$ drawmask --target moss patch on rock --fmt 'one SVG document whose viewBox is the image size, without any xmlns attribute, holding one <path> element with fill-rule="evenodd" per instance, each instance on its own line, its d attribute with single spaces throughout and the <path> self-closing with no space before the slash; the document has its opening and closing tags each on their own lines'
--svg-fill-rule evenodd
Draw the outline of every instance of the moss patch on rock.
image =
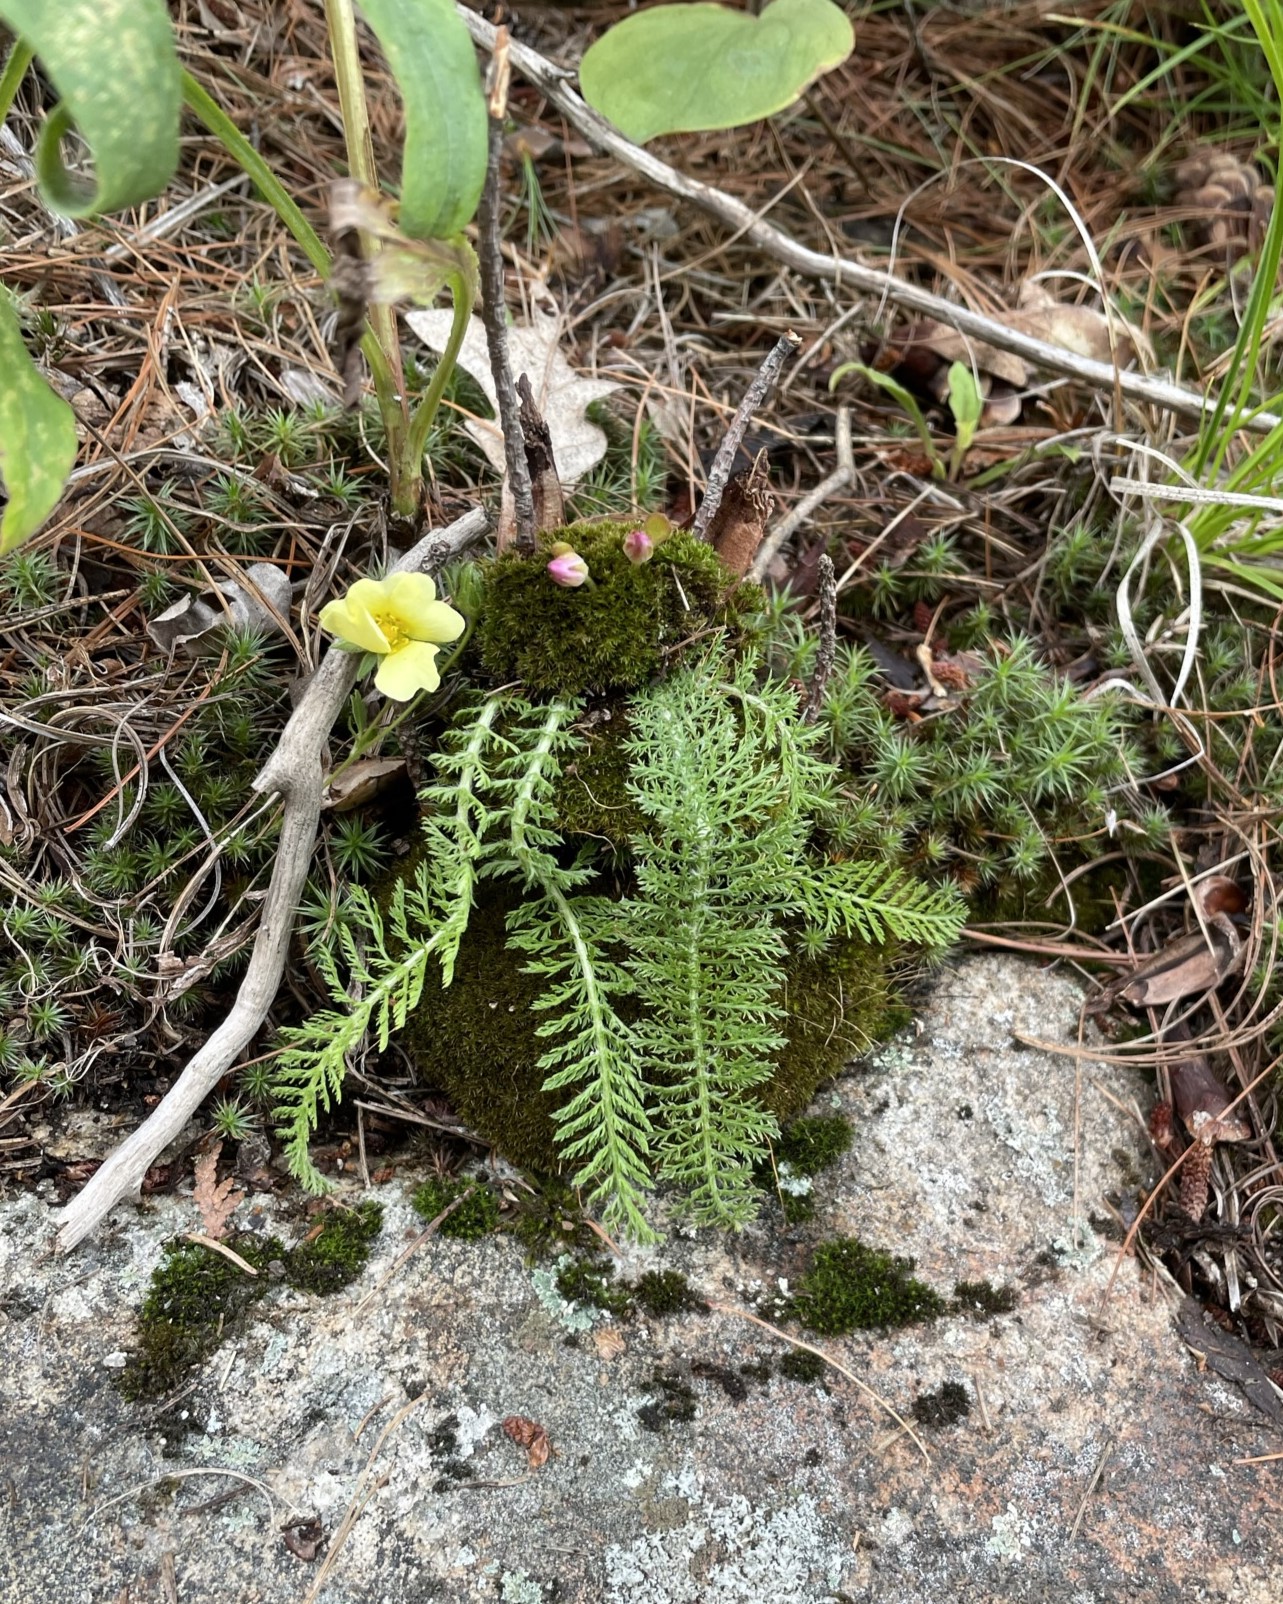
<svg viewBox="0 0 1283 1604">
<path fill-rule="evenodd" d="M 421 1185 L 412 1196 L 412 1206 L 425 1221 L 431 1222 L 460 1197 L 464 1200 L 441 1223 L 439 1230 L 441 1235 L 464 1240 L 477 1240 L 493 1232 L 499 1224 L 499 1202 L 492 1188 L 480 1182 L 458 1178 L 434 1178 Z"/>
<path fill-rule="evenodd" d="M 787 1163 L 795 1174 L 813 1176 L 833 1165 L 850 1146 L 852 1135 L 850 1123 L 842 1117 L 836 1115 L 804 1117 L 796 1120 L 782 1132 L 776 1146 L 777 1162 Z"/>
<path fill-rule="evenodd" d="M 315 1234 L 311 1234 L 285 1258 L 286 1280 L 296 1289 L 318 1294 L 333 1293 L 348 1285 L 359 1276 L 368 1260 L 372 1244 L 382 1228 L 383 1211 L 381 1204 L 367 1199 L 353 1208 L 328 1211 Z"/>
<path fill-rule="evenodd" d="M 289 1251 L 278 1238 L 245 1233 L 230 1239 L 226 1245 L 258 1273 L 252 1276 L 224 1254 L 201 1244 L 181 1241 L 167 1245 L 162 1263 L 153 1271 L 150 1286 L 139 1313 L 139 1343 L 117 1381 L 120 1392 L 128 1401 L 158 1400 L 174 1390 L 192 1368 L 209 1357 L 235 1330 L 250 1310 L 281 1279 L 298 1289 L 321 1294 L 332 1293 L 351 1283 L 362 1271 L 382 1224 L 382 1206 L 368 1200 L 351 1209 L 328 1210 L 317 1232 Z"/>
<path fill-rule="evenodd" d="M 236 1321 L 269 1290 L 268 1266 L 274 1261 L 283 1264 L 288 1254 L 279 1239 L 240 1235 L 227 1244 L 259 1273 L 252 1277 L 224 1255 L 198 1243 L 178 1242 L 166 1246 L 164 1259 L 152 1275 L 150 1287 L 140 1311 L 139 1344 L 119 1378 L 119 1391 L 129 1401 L 161 1398 L 174 1389 L 189 1369 L 214 1353 Z"/>
<path fill-rule="evenodd" d="M 574 525 L 542 535 L 533 555 L 510 548 L 487 570 L 484 603 L 478 627 L 478 648 L 484 669 L 499 680 L 520 680 L 532 692 L 560 696 L 628 690 L 646 683 L 685 642 L 721 625 L 732 625 L 760 596 L 752 586 L 739 585 L 710 547 L 685 531 L 674 531 L 646 564 L 634 565 L 622 550 L 633 523 L 606 519 Z M 586 561 L 593 583 L 570 589 L 557 585 L 546 572 L 553 544 L 568 543 Z"/>
<path fill-rule="evenodd" d="M 845 1335 L 855 1330 L 898 1326 L 935 1318 L 946 1312 L 947 1304 L 934 1290 L 911 1275 L 915 1261 L 869 1247 L 856 1238 L 838 1238 L 817 1246 L 811 1266 L 801 1279 L 791 1312 L 804 1326 L 823 1335 Z"/>
</svg>

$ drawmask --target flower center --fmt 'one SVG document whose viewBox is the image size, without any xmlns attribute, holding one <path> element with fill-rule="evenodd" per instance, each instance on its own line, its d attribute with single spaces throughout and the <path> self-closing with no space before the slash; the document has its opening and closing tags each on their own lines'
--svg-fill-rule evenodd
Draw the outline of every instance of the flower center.
<svg viewBox="0 0 1283 1604">
<path fill-rule="evenodd" d="M 384 613 L 374 613 L 374 620 L 388 642 L 389 652 L 395 652 L 403 646 L 409 638 L 400 621 L 394 614 Z"/>
</svg>

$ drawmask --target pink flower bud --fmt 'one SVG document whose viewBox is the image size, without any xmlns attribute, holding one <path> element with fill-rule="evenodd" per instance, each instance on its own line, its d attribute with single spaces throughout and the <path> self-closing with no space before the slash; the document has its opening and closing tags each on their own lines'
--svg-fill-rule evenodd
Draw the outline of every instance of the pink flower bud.
<svg viewBox="0 0 1283 1604">
<path fill-rule="evenodd" d="M 547 564 L 547 572 L 557 585 L 567 588 L 577 588 L 589 580 L 589 569 L 584 559 L 571 548 L 553 557 Z"/>
<path fill-rule="evenodd" d="M 622 548 L 631 564 L 638 566 L 650 560 L 654 553 L 655 543 L 643 528 L 635 528 L 623 539 Z"/>
</svg>

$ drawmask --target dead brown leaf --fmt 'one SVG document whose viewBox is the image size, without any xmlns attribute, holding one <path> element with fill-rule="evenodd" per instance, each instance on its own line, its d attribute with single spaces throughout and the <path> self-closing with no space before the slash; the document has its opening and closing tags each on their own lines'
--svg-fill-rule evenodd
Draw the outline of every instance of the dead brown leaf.
<svg viewBox="0 0 1283 1604">
<path fill-rule="evenodd" d="M 1208 921 L 1207 932 L 1211 945 L 1200 930 L 1173 940 L 1157 953 L 1141 963 L 1115 995 L 1135 1007 L 1157 1007 L 1191 996 L 1204 994 L 1218 986 L 1241 966 L 1244 956 L 1243 942 L 1231 921 L 1224 915 L 1215 915 Z"/>
<path fill-rule="evenodd" d="M 602 1326 L 594 1330 L 593 1335 L 594 1346 L 599 1357 L 608 1361 L 615 1359 L 626 1350 L 626 1341 L 616 1326 Z"/>
<path fill-rule="evenodd" d="M 502 1430 L 517 1445 L 526 1449 L 530 1469 L 537 1469 L 546 1464 L 550 1456 L 551 1445 L 544 1426 L 527 1418 L 513 1415 L 502 1420 Z"/>
<path fill-rule="evenodd" d="M 236 1188 L 234 1177 L 229 1177 L 220 1183 L 217 1179 L 217 1166 L 222 1147 L 221 1142 L 216 1142 L 208 1151 L 196 1159 L 194 1199 L 200 1214 L 205 1235 L 214 1241 L 221 1241 L 226 1234 L 229 1219 L 246 1195 Z"/>
</svg>

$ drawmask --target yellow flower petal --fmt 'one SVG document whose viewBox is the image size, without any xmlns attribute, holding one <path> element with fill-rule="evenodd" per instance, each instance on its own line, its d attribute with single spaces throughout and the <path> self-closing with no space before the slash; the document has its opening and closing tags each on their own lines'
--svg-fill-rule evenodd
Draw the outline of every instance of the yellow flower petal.
<svg viewBox="0 0 1283 1604">
<path fill-rule="evenodd" d="M 385 582 L 386 607 L 394 614 L 404 633 L 414 639 L 444 644 L 458 639 L 464 631 L 465 622 L 462 616 L 446 604 L 435 600 L 435 586 L 428 576 L 416 572 L 391 575 Z"/>
<path fill-rule="evenodd" d="M 330 602 L 320 611 L 319 620 L 322 629 L 338 638 L 358 646 L 367 651 L 383 654 L 389 651 L 389 642 L 367 609 L 353 595 L 360 585 L 371 582 L 358 581 L 345 597 Z"/>
<path fill-rule="evenodd" d="M 440 678 L 436 663 L 437 646 L 420 641 L 409 641 L 381 659 L 375 678 L 375 686 L 384 695 L 395 701 L 408 701 L 419 691 L 433 691 L 439 686 Z"/>
</svg>

